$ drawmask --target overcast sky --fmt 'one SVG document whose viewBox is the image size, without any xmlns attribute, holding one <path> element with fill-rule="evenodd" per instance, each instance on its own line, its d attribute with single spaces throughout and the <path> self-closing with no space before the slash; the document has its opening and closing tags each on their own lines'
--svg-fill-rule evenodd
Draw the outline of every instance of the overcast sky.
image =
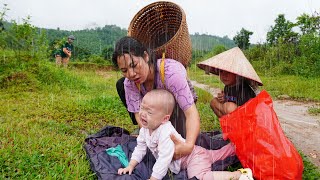
<svg viewBox="0 0 320 180">
<path fill-rule="evenodd" d="M 232 39 L 242 27 L 246 29 L 254 32 L 250 39 L 252 43 L 264 42 L 266 38 L 266 33 L 270 30 L 270 26 L 274 25 L 274 21 L 278 14 L 284 14 L 287 19 L 293 22 L 303 13 L 311 14 L 316 11 L 320 13 L 320 0 L 171 0 L 183 8 L 187 16 L 187 20 L 189 31 L 192 35 L 196 32 L 220 36 L 227 36 Z M 156 0 L 0 0 L 0 7 L 2 10 L 4 4 L 8 4 L 9 10 L 5 19 L 9 21 L 13 19 L 20 23 L 27 15 L 31 15 L 31 24 L 40 27 L 56 29 L 58 27 L 65 30 L 78 30 L 87 28 L 102 27 L 107 24 L 109 25 L 113 24 L 127 29 L 132 18 L 143 7 L 155 1 Z"/>
</svg>

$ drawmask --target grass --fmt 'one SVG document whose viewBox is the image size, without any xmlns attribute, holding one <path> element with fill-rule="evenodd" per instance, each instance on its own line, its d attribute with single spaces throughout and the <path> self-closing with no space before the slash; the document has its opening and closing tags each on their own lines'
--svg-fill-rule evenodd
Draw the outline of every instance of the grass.
<svg viewBox="0 0 320 180">
<path fill-rule="evenodd" d="M 10 52 L 0 52 L 0 140 L 0 179 L 96 179 L 90 168 L 83 146 L 84 140 L 89 134 L 93 134 L 106 125 L 112 125 L 122 127 L 132 132 L 135 128 L 132 124 L 123 105 L 118 96 L 115 87 L 116 80 L 120 78 L 120 73 L 110 69 L 106 70 L 91 64 L 89 68 L 84 65 L 72 65 L 69 69 L 58 68 L 52 63 L 44 61 L 34 61 L 26 59 L 17 60 L 10 56 Z M 206 91 L 196 88 L 197 93 L 199 97 L 197 107 L 201 116 L 201 131 L 209 131 L 220 128 L 218 120 L 213 114 L 208 104 L 212 96 Z M 316 175 L 320 171 L 305 162 L 307 178 L 311 173 Z"/>
<path fill-rule="evenodd" d="M 312 107 L 308 109 L 308 112 L 311 114 L 317 116 L 315 115 L 320 115 L 320 108 L 314 107 Z"/>
<path fill-rule="evenodd" d="M 212 100 L 212 95 L 206 91 L 196 87 L 195 89 L 198 96 L 198 100 L 196 104 L 198 110 L 200 115 L 201 119 L 200 129 L 203 131 L 207 131 L 218 130 L 220 129 L 220 124 L 218 118 L 213 114 L 211 109 L 209 105 L 211 98 Z"/>
<path fill-rule="evenodd" d="M 95 177 L 91 171 L 84 151 L 82 147 L 84 140 L 88 135 L 93 133 L 108 124 L 123 127 L 129 130 L 133 130 L 125 109 L 122 105 L 115 90 L 115 82 L 119 77 L 117 72 L 106 72 L 103 76 L 97 75 L 95 71 L 85 71 L 72 68 L 70 69 L 56 68 L 53 64 L 45 62 L 20 62 L 17 68 L 14 68 L 17 64 L 12 61 L 2 61 L 1 67 L 3 73 L 1 77 L 0 100 L 0 179 L 10 178 L 15 179 L 87 179 Z"/>
<path fill-rule="evenodd" d="M 310 161 L 305 155 L 300 152 L 299 152 L 303 160 L 304 165 L 304 169 L 302 179 L 309 180 L 315 180 L 319 179 L 320 175 L 320 171 L 318 166 L 317 168 L 314 164 L 313 165 Z"/>
</svg>

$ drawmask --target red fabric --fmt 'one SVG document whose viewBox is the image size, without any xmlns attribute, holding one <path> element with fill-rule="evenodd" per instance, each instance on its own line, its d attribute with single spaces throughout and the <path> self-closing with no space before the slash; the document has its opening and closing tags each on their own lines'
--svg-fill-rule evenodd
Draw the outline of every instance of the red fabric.
<svg viewBox="0 0 320 180">
<path fill-rule="evenodd" d="M 220 122 L 223 133 L 223 139 L 229 139 L 236 147 L 236 153 L 243 167 L 252 169 L 253 173 L 255 179 L 268 180 L 302 179 L 303 167 L 302 159 L 293 145 L 286 137 L 281 127 L 276 114 L 273 108 L 272 100 L 270 96 L 266 91 L 262 91 L 258 96 L 250 100 L 233 112 L 220 118 Z"/>
</svg>

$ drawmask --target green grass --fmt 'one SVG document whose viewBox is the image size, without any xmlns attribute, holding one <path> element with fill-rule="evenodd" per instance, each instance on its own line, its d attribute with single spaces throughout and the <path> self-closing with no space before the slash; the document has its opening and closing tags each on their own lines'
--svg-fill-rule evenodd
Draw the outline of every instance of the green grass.
<svg viewBox="0 0 320 180">
<path fill-rule="evenodd" d="M 303 176 L 302 178 L 306 180 L 315 180 L 319 179 L 320 175 L 320 171 L 318 166 L 317 168 L 314 164 L 313 165 L 310 161 L 305 155 L 300 152 L 299 152 L 303 160 L 304 166 Z"/>
<path fill-rule="evenodd" d="M 320 115 L 320 108 L 314 107 L 312 107 L 308 109 L 308 112 L 313 115 Z"/>
<path fill-rule="evenodd" d="M 217 116 L 215 116 L 210 107 L 210 100 L 212 99 L 212 95 L 206 91 L 199 88 L 195 88 L 196 92 L 198 96 L 198 100 L 196 104 L 198 110 L 200 115 L 201 119 L 200 129 L 203 131 L 209 131 L 216 130 L 220 130 L 220 124 L 218 119 Z"/>
<path fill-rule="evenodd" d="M 91 170 L 83 148 L 84 139 L 106 125 L 112 125 L 122 127 L 131 131 L 135 129 L 130 120 L 125 109 L 116 92 L 115 83 L 121 76 L 119 72 L 93 65 L 72 65 L 69 69 L 58 68 L 52 63 L 44 61 L 34 61 L 25 59 L 15 60 L 9 53 L 0 52 L 0 160 L 0 179 L 92 179 L 96 178 Z M 213 114 L 209 106 L 211 95 L 206 91 L 196 88 L 197 93 L 199 97 L 197 107 L 201 116 L 201 131 L 209 131 L 220 128 L 218 120 Z M 316 174 L 320 172 L 305 162 L 307 178 L 311 174 Z M 215 81 L 218 85 L 222 83 Z"/>
<path fill-rule="evenodd" d="M 95 71 L 84 71 L 74 68 L 68 69 L 56 68 L 54 64 L 45 62 L 26 62 L 20 61 L 19 65 L 15 68 L 16 62 L 2 61 L 1 67 L 3 73 L 0 80 L 2 85 L 0 91 L 0 179 L 10 178 L 15 179 L 87 179 L 94 178 L 82 146 L 85 138 L 106 125 L 113 125 L 123 127 L 129 130 L 135 129 L 131 124 L 126 111 L 115 90 L 115 82 L 120 76 L 115 72 L 107 72 L 103 75 L 97 75 Z"/>
</svg>

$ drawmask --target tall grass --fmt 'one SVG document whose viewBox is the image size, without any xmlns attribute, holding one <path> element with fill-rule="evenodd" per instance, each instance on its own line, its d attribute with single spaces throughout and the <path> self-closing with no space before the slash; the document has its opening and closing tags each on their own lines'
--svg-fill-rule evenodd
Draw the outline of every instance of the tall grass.
<svg viewBox="0 0 320 180">
<path fill-rule="evenodd" d="M 94 178 L 82 147 L 85 138 L 106 125 L 111 125 L 123 127 L 129 130 L 134 130 L 125 110 L 115 90 L 115 83 L 118 78 L 118 73 L 114 72 L 105 72 L 105 76 L 97 75 L 95 71 L 84 71 L 76 69 L 66 69 L 54 67 L 55 65 L 45 61 L 41 62 L 29 61 L 25 60 L 19 61 L 13 59 L 1 61 L 1 72 L 0 105 L 0 179 L 86 179 Z"/>
</svg>

